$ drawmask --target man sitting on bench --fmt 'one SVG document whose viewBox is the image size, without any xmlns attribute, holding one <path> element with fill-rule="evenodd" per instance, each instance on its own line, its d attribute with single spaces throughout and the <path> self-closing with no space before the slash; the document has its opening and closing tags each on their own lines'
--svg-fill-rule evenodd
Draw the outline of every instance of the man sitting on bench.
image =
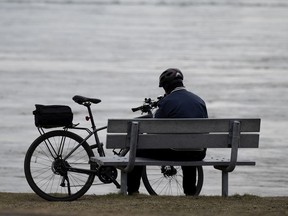
<svg viewBox="0 0 288 216">
<path fill-rule="evenodd" d="M 159 82 L 159 87 L 163 87 L 165 91 L 165 96 L 158 104 L 159 108 L 155 114 L 155 118 L 208 118 L 205 102 L 198 96 L 186 90 L 183 84 L 183 74 L 179 69 L 173 68 L 169 68 L 160 75 Z M 203 160 L 206 155 L 206 149 L 191 149 L 183 151 L 177 151 L 177 149 L 149 150 L 142 149 L 137 151 L 136 155 L 139 157 L 145 157 L 163 160 L 196 160 L 194 161 Z M 183 176 L 183 187 L 185 195 L 194 195 L 196 191 L 196 167 L 186 167 L 182 166 Z M 128 189 L 128 195 L 137 194 L 140 186 L 141 175 L 143 168 L 142 166 L 135 166 L 133 170 L 128 175 L 127 183 Z"/>
</svg>

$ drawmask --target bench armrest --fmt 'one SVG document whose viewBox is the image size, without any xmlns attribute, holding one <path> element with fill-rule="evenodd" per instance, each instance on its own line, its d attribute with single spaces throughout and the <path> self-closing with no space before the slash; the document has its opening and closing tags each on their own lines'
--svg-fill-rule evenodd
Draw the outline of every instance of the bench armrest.
<svg viewBox="0 0 288 216">
<path fill-rule="evenodd" d="M 232 172 L 235 168 L 237 160 L 239 143 L 240 143 L 240 122 L 238 121 L 234 121 L 232 124 L 232 131 L 230 137 L 231 135 L 231 151 L 230 162 L 229 166 L 214 166 L 215 169 L 221 170 L 225 172 Z"/>
<path fill-rule="evenodd" d="M 129 123 L 128 133 L 128 137 L 129 137 L 127 141 L 129 142 L 130 149 L 129 154 L 129 159 L 128 163 L 126 167 L 121 169 L 123 171 L 127 173 L 132 171 L 134 167 L 135 163 L 137 146 L 139 133 L 139 123 L 135 121 Z"/>
</svg>

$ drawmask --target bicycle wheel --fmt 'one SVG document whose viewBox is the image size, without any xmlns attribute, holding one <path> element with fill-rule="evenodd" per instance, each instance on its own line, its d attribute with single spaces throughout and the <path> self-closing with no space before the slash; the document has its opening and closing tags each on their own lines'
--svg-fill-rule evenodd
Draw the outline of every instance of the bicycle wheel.
<svg viewBox="0 0 288 216">
<path fill-rule="evenodd" d="M 25 175 L 29 185 L 36 194 L 45 199 L 51 201 L 72 201 L 82 196 L 91 186 L 94 180 L 95 174 L 91 173 L 81 173 L 77 171 L 72 171 L 72 168 L 84 169 L 88 170 L 95 169 L 95 165 L 89 163 L 90 157 L 94 156 L 94 154 L 87 142 L 83 142 L 66 160 L 65 158 L 71 150 L 84 140 L 78 135 L 68 131 L 62 131 L 58 130 L 46 133 L 37 138 L 31 145 L 26 154 L 24 164 Z"/>
<path fill-rule="evenodd" d="M 183 190 L 182 183 L 183 177 L 182 170 L 181 166 L 148 166 L 144 167 L 142 175 L 142 180 L 146 189 L 150 195 L 166 195 L 171 196 L 175 195 L 177 196 L 181 195 L 185 195 Z M 203 170 L 202 166 L 197 166 L 196 169 L 197 173 L 196 184 L 196 191 L 195 195 L 199 195 L 203 185 Z"/>
</svg>

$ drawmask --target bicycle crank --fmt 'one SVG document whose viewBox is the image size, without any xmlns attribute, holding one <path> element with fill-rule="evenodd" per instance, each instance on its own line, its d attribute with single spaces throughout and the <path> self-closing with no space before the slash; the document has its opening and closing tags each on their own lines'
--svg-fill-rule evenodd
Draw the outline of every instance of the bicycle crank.
<svg viewBox="0 0 288 216">
<path fill-rule="evenodd" d="M 117 187 L 118 182 L 116 182 L 116 181 L 118 174 L 117 169 L 115 167 L 109 166 L 101 166 L 103 167 L 99 167 L 98 172 L 98 177 L 100 181 L 106 184 L 111 183 L 112 183 L 112 182 L 116 184 Z"/>
</svg>

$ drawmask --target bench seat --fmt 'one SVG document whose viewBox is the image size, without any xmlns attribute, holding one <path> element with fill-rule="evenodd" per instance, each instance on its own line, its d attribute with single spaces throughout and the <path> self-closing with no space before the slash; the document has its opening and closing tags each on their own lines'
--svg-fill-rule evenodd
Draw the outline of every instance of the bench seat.
<svg viewBox="0 0 288 216">
<path fill-rule="evenodd" d="M 135 160 L 134 165 L 137 166 L 159 166 L 163 165 L 178 166 L 229 166 L 231 162 L 230 163 L 230 159 L 226 159 L 224 158 L 220 159 L 214 158 L 205 158 L 204 160 L 200 161 L 174 161 L 160 160 L 148 158 L 138 157 L 136 157 Z M 99 157 L 98 156 L 92 157 L 89 159 L 93 162 L 95 162 L 101 166 L 116 166 L 120 167 L 123 166 L 127 166 L 129 162 L 129 157 L 125 156 L 126 157 L 120 157 L 116 155 L 115 156 L 111 156 Z M 238 166 L 255 166 L 257 162 L 253 161 L 246 160 L 244 161 L 237 161 L 236 164 Z"/>
</svg>

